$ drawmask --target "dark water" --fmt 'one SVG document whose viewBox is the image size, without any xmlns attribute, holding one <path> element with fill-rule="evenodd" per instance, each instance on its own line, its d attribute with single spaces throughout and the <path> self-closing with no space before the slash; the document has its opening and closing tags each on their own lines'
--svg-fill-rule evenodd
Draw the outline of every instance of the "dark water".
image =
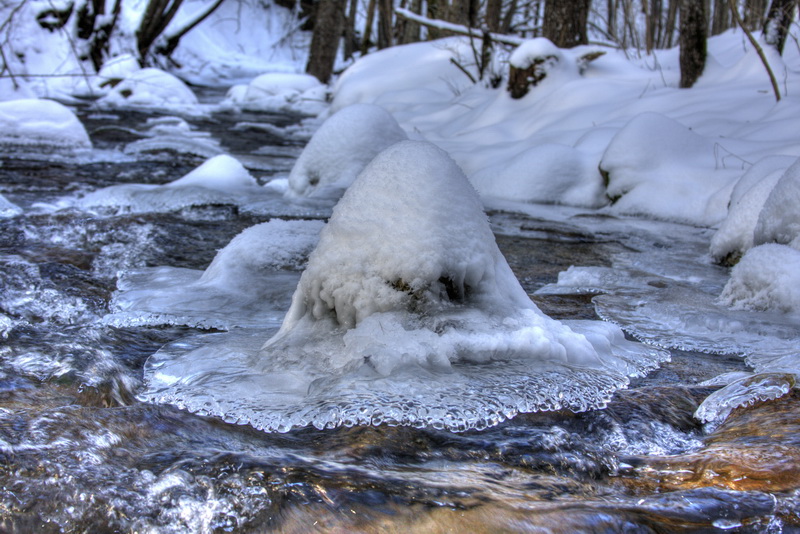
<svg viewBox="0 0 800 534">
<path fill-rule="evenodd" d="M 617 394 L 607 409 L 579 414 L 560 412 L 522 415 L 489 430 L 461 433 L 385 426 L 271 434 L 137 401 L 145 359 L 163 345 L 195 331 L 181 327 L 111 328 L 97 322 L 107 311 L 118 273 L 135 267 L 165 265 L 202 269 L 241 230 L 271 217 L 241 214 L 232 206 L 211 206 L 163 214 L 91 215 L 72 209 L 40 211 L 0 222 L 0 532 L 800 532 L 800 411 L 796 394 L 736 411 L 722 426 L 709 434 L 691 414 L 714 388 L 696 385 L 723 372 L 746 369 L 740 358 L 673 351 L 671 362 Z M 0 193 L 25 208 L 69 194 L 121 183 L 161 183 L 178 178 L 204 160 L 193 154 L 152 153 L 122 162 L 77 163 L 5 159 L 0 167 Z M 609 266 L 611 255 L 629 247 L 623 235 L 599 237 L 514 213 L 492 212 L 499 245 L 526 290 L 531 294 L 571 265 Z M 300 118 L 265 114 L 220 114 L 186 121 L 216 139 L 225 151 L 239 155 L 273 154 L 253 163 L 267 177 L 269 165 L 282 157 L 281 169 L 291 167 L 290 153 L 301 145 L 257 124 L 286 128 Z M 141 138 L 152 115 L 132 112 L 99 113 L 85 108 L 79 111 L 98 149 L 119 151 Z M 596 318 L 590 295 L 534 296 L 542 310 L 557 318 Z"/>
</svg>

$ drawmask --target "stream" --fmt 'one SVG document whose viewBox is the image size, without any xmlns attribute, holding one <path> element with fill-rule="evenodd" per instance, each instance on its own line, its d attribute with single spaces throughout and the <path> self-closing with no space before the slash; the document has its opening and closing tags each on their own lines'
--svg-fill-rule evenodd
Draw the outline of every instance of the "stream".
<svg viewBox="0 0 800 534">
<path fill-rule="evenodd" d="M 113 326 L 105 321 L 120 275 L 139 268 L 165 266 L 203 270 L 227 243 L 245 228 L 277 218 L 326 220 L 332 206 L 312 203 L 289 205 L 273 199 L 247 208 L 223 203 L 147 212 L 85 211 L 63 203 L 63 198 L 122 183 L 159 184 L 179 178 L 216 153 L 234 154 L 263 183 L 290 170 L 304 143 L 300 116 L 219 111 L 185 118 L 137 111 L 97 110 L 88 104 L 75 108 L 95 144 L 91 155 L 72 158 L 5 156 L 0 167 L 0 193 L 24 210 L 23 215 L 0 219 L 0 529 L 4 532 L 546 532 L 800 532 L 800 405 L 797 392 L 737 409 L 721 424 L 707 427 L 693 415 L 705 398 L 721 387 L 702 383 L 724 373 L 749 370 L 742 356 L 670 348 L 671 361 L 616 393 L 605 409 L 576 413 L 563 411 L 522 414 L 491 428 L 458 433 L 424 428 L 373 426 L 269 433 L 138 400 L 146 359 L 164 345 L 206 331 L 179 324 Z M 670 281 L 669 270 L 697 269 L 696 280 L 723 279 L 726 269 L 703 263 L 710 230 L 663 223 L 621 219 L 566 208 L 499 203 L 486 206 L 499 246 L 524 288 L 543 311 L 556 319 L 598 319 L 596 292 L 547 291 L 570 266 L 612 268 L 622 258 L 650 258 Z M 652 277 L 655 265 L 637 264 Z"/>
</svg>

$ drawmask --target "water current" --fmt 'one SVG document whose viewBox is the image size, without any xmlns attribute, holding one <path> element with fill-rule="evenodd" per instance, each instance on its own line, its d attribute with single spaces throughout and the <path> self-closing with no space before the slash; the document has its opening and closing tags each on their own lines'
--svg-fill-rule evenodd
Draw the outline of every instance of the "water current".
<svg viewBox="0 0 800 534">
<path fill-rule="evenodd" d="M 119 326 L 104 320 L 121 274 L 145 267 L 166 266 L 202 270 L 232 238 L 247 227 L 276 218 L 326 219 L 331 206 L 286 206 L 271 201 L 248 211 L 226 203 L 153 212 L 85 211 L 59 203 L 62 198 L 121 183 L 162 183 L 179 178 L 216 152 L 237 155 L 262 182 L 290 169 L 305 140 L 294 133 L 301 117 L 268 114 L 218 113 L 184 119 L 194 131 L 191 141 L 148 137 L 155 123 L 174 120 L 134 111 L 101 111 L 83 105 L 76 108 L 94 143 L 93 155 L 77 158 L 8 157 L 0 165 L 0 193 L 25 211 L 0 223 L 0 532 L 722 532 L 800 532 L 800 402 L 795 391 L 736 409 L 722 424 L 706 425 L 693 415 L 705 398 L 721 387 L 702 383 L 723 373 L 749 371 L 743 357 L 670 347 L 671 361 L 617 393 L 605 409 L 576 413 L 563 411 L 523 414 L 489 429 L 458 433 L 426 428 L 375 426 L 268 433 L 140 400 L 145 360 L 163 345 L 210 331 L 177 324 Z M 653 257 L 665 278 L 641 278 L 654 287 L 676 278 L 667 272 L 693 268 L 684 257 L 702 258 L 709 238 L 708 230 L 617 219 L 562 209 L 489 205 L 489 213 L 499 246 L 524 288 L 544 312 L 558 319 L 597 319 L 596 291 L 547 291 L 570 266 L 594 267 L 613 273 L 621 258 Z M 701 281 L 724 275 L 724 270 L 707 264 L 686 276 Z"/>
</svg>

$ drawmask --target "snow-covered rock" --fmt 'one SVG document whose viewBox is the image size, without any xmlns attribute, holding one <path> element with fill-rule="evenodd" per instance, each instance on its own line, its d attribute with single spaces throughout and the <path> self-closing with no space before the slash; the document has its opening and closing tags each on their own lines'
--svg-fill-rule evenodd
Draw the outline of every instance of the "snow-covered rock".
<svg viewBox="0 0 800 534">
<path fill-rule="evenodd" d="M 226 96 L 226 102 L 248 110 L 265 111 L 284 111 L 315 115 L 323 111 L 326 107 L 327 87 L 319 82 L 315 77 L 305 74 L 281 73 L 268 73 L 259 76 L 246 85 L 238 85 L 231 88 Z"/>
<path fill-rule="evenodd" d="M 772 242 L 790 245 L 800 250 L 800 158 L 788 168 L 775 185 L 766 200 L 760 213 L 754 233 L 754 243 L 759 244 Z"/>
<path fill-rule="evenodd" d="M 297 196 L 340 195 L 342 190 L 349 186 L 366 165 L 382 150 L 408 137 L 390 113 L 379 106 L 368 104 L 359 104 L 341 109 L 326 120 L 314 134 L 296 162 L 289 176 L 290 195 Z"/>
<path fill-rule="evenodd" d="M 165 108 L 185 107 L 197 105 L 198 101 L 191 89 L 177 77 L 162 70 L 154 68 L 146 68 L 130 73 L 107 94 L 98 101 L 102 104 L 113 106 L 123 106 Z"/>
<path fill-rule="evenodd" d="M 44 99 L 18 99 L 0 103 L 0 145 L 10 145 L 25 148 L 49 148 L 60 150 L 89 149 L 92 145 L 86 130 L 74 113 L 67 107 L 55 101 Z"/>
<path fill-rule="evenodd" d="M 784 245 L 774 244 L 763 244 L 750 249 L 732 270 L 730 279 L 720 295 L 720 302 L 736 309 L 744 309 L 758 311 L 775 311 L 783 313 L 800 313 L 800 251 Z"/>
</svg>

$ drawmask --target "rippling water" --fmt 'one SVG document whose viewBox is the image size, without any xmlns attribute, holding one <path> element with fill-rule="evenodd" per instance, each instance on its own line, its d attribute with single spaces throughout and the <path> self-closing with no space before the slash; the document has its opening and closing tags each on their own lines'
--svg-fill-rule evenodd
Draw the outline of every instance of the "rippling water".
<svg viewBox="0 0 800 534">
<path fill-rule="evenodd" d="M 137 400 L 145 360 L 162 345 L 199 332 L 182 326 L 113 328 L 102 323 L 120 272 L 150 265 L 204 269 L 219 249 L 244 228 L 281 214 L 262 210 L 244 213 L 229 205 L 188 208 L 166 214 L 89 214 L 72 209 L 35 208 L 57 202 L 60 197 L 119 183 L 160 183 L 177 178 L 204 160 L 204 155 L 139 152 L 88 163 L 9 160 L 0 165 L 0 193 L 27 210 L 23 216 L 0 221 L 0 530 L 12 532 L 265 532 L 791 532 L 800 530 L 800 410 L 796 393 L 736 411 L 719 428 L 704 427 L 693 415 L 701 402 L 719 387 L 699 384 L 722 373 L 747 369 L 741 357 L 671 350 L 673 360 L 616 395 L 606 409 L 577 414 L 562 412 L 522 415 L 493 428 L 462 433 L 386 426 L 269 434 Z M 490 213 L 499 245 L 526 290 L 532 295 L 572 265 L 610 267 L 615 255 L 665 247 L 646 232 L 633 238 L 621 223 L 583 215 L 557 221 L 496 209 Z M 248 157 L 261 176 L 288 169 L 302 144 L 294 138 L 278 136 L 299 118 L 273 115 L 222 115 L 188 121 L 227 151 Z M 80 111 L 97 149 L 120 154 L 146 132 L 151 116 L 138 113 L 103 114 Z M 541 310 L 560 319 L 596 319 L 591 293 L 533 295 Z M 707 238 L 700 230 L 686 231 L 688 248 Z"/>
</svg>

